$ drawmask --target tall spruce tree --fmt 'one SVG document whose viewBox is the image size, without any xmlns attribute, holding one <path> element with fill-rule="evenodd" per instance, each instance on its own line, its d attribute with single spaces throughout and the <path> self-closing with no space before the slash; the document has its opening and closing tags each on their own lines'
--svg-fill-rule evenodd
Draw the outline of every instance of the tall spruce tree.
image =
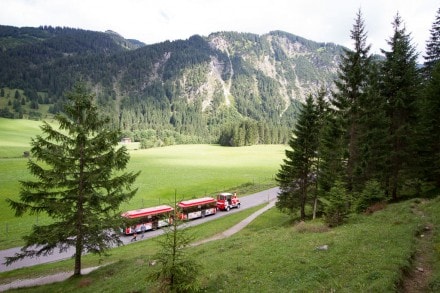
<svg viewBox="0 0 440 293">
<path fill-rule="evenodd" d="M 20 201 L 8 199 L 9 205 L 16 211 L 16 216 L 20 216 L 28 211 L 32 214 L 47 214 L 54 222 L 46 225 L 35 225 L 29 235 L 24 237 L 25 245 L 15 256 L 7 258 L 7 264 L 26 257 L 36 257 L 49 254 L 57 248 L 61 251 L 65 251 L 70 247 L 74 246 L 74 275 L 81 275 L 81 258 L 83 253 L 88 252 L 100 254 L 104 252 L 111 246 L 121 244 L 121 239 L 109 230 L 116 228 L 119 221 L 119 205 L 133 197 L 136 191 L 130 188 L 139 173 L 123 172 L 129 160 L 129 156 L 125 147 L 117 148 L 119 132 L 108 128 L 109 119 L 98 116 L 98 109 L 93 103 L 93 95 L 89 94 L 84 85 L 78 84 L 67 96 L 70 102 L 65 108 L 65 115 L 56 115 L 56 120 L 59 124 L 59 130 L 47 123 L 41 126 L 42 134 L 32 139 L 31 158 L 28 163 L 29 172 L 36 177 L 36 181 L 21 181 Z"/>
<path fill-rule="evenodd" d="M 317 120 L 316 125 L 318 138 L 316 155 L 316 161 L 315 163 L 316 173 L 315 192 L 313 212 L 313 219 L 315 219 L 318 208 L 318 201 L 319 197 L 323 195 L 323 191 L 321 187 L 321 170 L 322 158 L 321 158 L 324 146 L 323 147 L 324 142 L 322 138 L 328 122 L 329 112 L 329 104 L 326 98 L 328 94 L 324 87 L 317 92 L 316 105 Z"/>
<path fill-rule="evenodd" d="M 386 184 L 385 175 L 387 156 L 389 152 L 388 138 L 389 120 L 386 115 L 386 101 L 380 92 L 380 66 L 379 62 L 375 61 L 371 63 L 369 74 L 369 79 L 365 94 L 360 100 L 359 137 L 359 161 L 356 170 L 356 177 L 360 179 L 361 186 L 364 186 L 368 181 L 373 180 L 379 182 L 384 189 Z"/>
<path fill-rule="evenodd" d="M 355 23 L 351 32 L 351 38 L 354 42 L 354 51 L 345 50 L 339 69 L 338 78 L 335 82 L 337 90 L 333 95 L 331 102 L 336 109 L 336 118 L 341 120 L 340 124 L 344 129 L 344 134 L 345 144 L 347 148 L 346 155 L 343 159 L 347 161 L 346 168 L 346 181 L 348 190 L 352 192 L 359 183 L 356 177 L 355 169 L 359 163 L 359 136 L 360 100 L 365 93 L 368 82 L 370 60 L 369 51 L 371 46 L 366 44 L 367 35 L 361 11 L 360 9 L 356 16 Z"/>
<path fill-rule="evenodd" d="M 327 115 L 324 123 L 320 131 L 319 156 L 319 188 L 320 192 L 325 193 L 329 192 L 337 180 L 345 182 L 346 174 L 346 150 L 347 152 L 345 136 L 344 138 L 345 129 L 342 124 L 341 119 L 336 119 L 335 109 L 330 109 Z"/>
<path fill-rule="evenodd" d="M 420 172 L 427 181 L 434 183 L 437 188 L 440 188 L 440 121 L 439 117 L 440 109 L 440 23 L 440 8 L 430 31 L 431 35 L 426 44 L 426 52 L 424 66 L 424 89 L 421 103 L 419 103 L 420 111 L 419 138 L 418 153 L 421 154 L 420 163 L 421 168 Z"/>
<path fill-rule="evenodd" d="M 439 8 L 434 22 L 430 31 L 430 38 L 426 44 L 426 55 L 424 56 L 425 62 L 424 61 L 425 71 L 429 76 L 435 65 L 440 59 L 440 8 Z"/>
<path fill-rule="evenodd" d="M 436 188 L 440 188 L 440 105 L 440 62 L 437 62 L 430 72 L 430 76 L 424 89 L 423 94 L 423 99 L 421 107 L 421 117 L 420 130 L 421 136 L 419 142 L 419 152 L 421 155 L 420 161 L 423 173 L 421 172 L 426 180 L 435 184 Z"/>
<path fill-rule="evenodd" d="M 301 220 L 306 218 L 305 208 L 309 198 L 308 193 L 310 188 L 314 186 L 314 182 L 313 178 L 316 174 L 314 167 L 318 142 L 317 116 L 316 107 L 313 101 L 313 97 L 310 95 L 299 114 L 298 120 L 289 143 L 290 150 L 286 150 L 286 159 L 284 159 L 280 169 L 276 175 L 276 179 L 280 186 L 280 192 L 276 206 L 281 210 L 286 210 L 293 213 L 299 209 Z"/>
<path fill-rule="evenodd" d="M 414 133 L 416 118 L 416 101 L 418 97 L 420 88 L 420 78 L 416 63 L 417 57 L 414 46 L 411 43 L 410 34 L 407 34 L 401 18 L 398 13 L 393 22 L 393 35 L 388 42 L 392 51 L 381 50 L 386 59 L 382 68 L 382 95 L 386 98 L 387 104 L 387 116 L 390 122 L 389 135 L 389 144 L 391 148 L 389 156 L 389 163 L 386 171 L 387 173 L 388 190 L 391 194 L 392 198 L 396 199 L 401 188 L 412 167 L 416 165 L 414 161 L 416 157 L 414 151 L 415 138 Z"/>
</svg>

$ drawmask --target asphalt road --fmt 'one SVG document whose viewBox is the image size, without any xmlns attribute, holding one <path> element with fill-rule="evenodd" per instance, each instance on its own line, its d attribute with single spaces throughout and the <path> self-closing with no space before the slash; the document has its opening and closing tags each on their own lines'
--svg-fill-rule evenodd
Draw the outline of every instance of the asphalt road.
<svg viewBox="0 0 440 293">
<path fill-rule="evenodd" d="M 0 250 L 0 272 L 8 271 L 24 267 L 34 266 L 35 265 L 57 261 L 70 258 L 74 255 L 74 249 L 73 247 L 65 252 L 54 251 L 51 255 L 43 256 L 45 257 L 26 258 L 16 262 L 8 266 L 4 265 L 5 257 L 11 256 L 20 251 L 20 247 L 4 250 Z M 241 209 L 233 209 L 228 212 L 220 211 L 213 215 L 202 218 L 196 219 L 185 224 L 187 226 L 195 226 L 218 218 L 229 214 L 237 212 L 240 210 L 249 208 L 266 203 L 276 198 L 279 189 L 277 187 L 271 189 L 243 197 L 239 197 L 241 202 Z M 141 235 L 138 235 L 138 241 L 146 240 L 157 236 L 163 234 L 164 230 L 159 229 L 154 231 L 149 231 L 144 234 L 144 238 L 141 238 Z M 120 236 L 124 244 L 130 244 L 131 236 Z"/>
</svg>

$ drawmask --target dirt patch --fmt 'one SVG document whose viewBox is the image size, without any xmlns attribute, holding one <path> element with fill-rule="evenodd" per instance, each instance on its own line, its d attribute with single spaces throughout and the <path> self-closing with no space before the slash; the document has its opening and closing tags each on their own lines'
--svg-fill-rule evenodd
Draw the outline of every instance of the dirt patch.
<svg viewBox="0 0 440 293">
<path fill-rule="evenodd" d="M 300 222 L 294 226 L 294 230 L 299 233 L 322 233 L 330 231 L 330 228 L 327 226 L 321 223 L 307 223 L 303 221 Z"/>
<path fill-rule="evenodd" d="M 381 210 L 385 209 L 387 205 L 386 202 L 379 202 L 370 206 L 366 209 L 365 214 L 369 215 Z"/>
<path fill-rule="evenodd" d="M 431 261 L 433 254 L 432 239 L 433 231 L 433 224 L 427 224 L 422 230 L 418 236 L 416 253 L 414 255 L 411 268 L 407 271 L 406 270 L 404 278 L 402 281 L 399 292 L 405 293 L 428 292 L 429 281 L 432 275 L 432 266 Z"/>
<path fill-rule="evenodd" d="M 78 285 L 79 288 L 82 288 L 90 286 L 92 283 L 92 279 L 90 278 L 83 278 L 85 279 L 81 279 Z"/>
</svg>

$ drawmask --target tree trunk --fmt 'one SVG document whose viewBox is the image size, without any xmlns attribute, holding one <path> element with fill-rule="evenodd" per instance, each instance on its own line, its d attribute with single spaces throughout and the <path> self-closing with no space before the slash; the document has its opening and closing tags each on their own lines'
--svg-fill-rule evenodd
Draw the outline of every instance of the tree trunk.
<svg viewBox="0 0 440 293">
<path fill-rule="evenodd" d="M 349 192 L 353 191 L 355 183 L 354 182 L 354 172 L 355 166 L 358 162 L 358 148 L 357 143 L 358 145 L 357 125 L 355 121 L 359 118 L 356 117 L 359 116 L 355 113 L 353 118 L 353 122 L 351 123 L 349 131 L 349 143 L 348 141 L 349 149 L 349 155 L 347 165 L 347 183 L 348 183 L 347 187 Z"/>
<path fill-rule="evenodd" d="M 317 205 L 318 200 L 317 195 L 314 200 L 313 213 L 313 221 L 316 217 Z"/>
<path fill-rule="evenodd" d="M 398 173 L 400 173 L 396 170 L 393 170 L 392 180 L 391 187 L 391 195 L 393 200 L 395 200 L 397 199 L 398 181 Z"/>
<path fill-rule="evenodd" d="M 303 181 L 301 189 L 301 216 L 300 214 L 301 220 L 305 220 L 306 216 L 305 211 L 305 207 L 307 200 L 307 189 L 308 185 L 307 174 L 309 172 L 306 172 L 306 174 L 302 181 Z"/>
<path fill-rule="evenodd" d="M 81 266 L 82 248 L 82 238 L 78 237 L 76 242 L 75 251 L 75 257 L 74 272 L 74 276 L 80 276 L 81 274 Z"/>
<path fill-rule="evenodd" d="M 77 210 L 76 233 L 75 258 L 74 276 L 81 276 L 81 261 L 83 249 L 84 233 L 83 229 L 84 213 L 84 188 L 85 183 L 84 174 L 85 164 L 84 151 L 85 147 L 82 142 L 79 146 L 80 150 L 79 167 L 79 183 L 77 205 Z"/>
</svg>

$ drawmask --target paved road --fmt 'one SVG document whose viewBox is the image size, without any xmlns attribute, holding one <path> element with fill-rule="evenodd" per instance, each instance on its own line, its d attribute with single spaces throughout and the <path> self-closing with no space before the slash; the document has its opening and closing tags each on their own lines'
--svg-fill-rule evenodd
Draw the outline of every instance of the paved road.
<svg viewBox="0 0 440 293">
<path fill-rule="evenodd" d="M 18 261 L 8 266 L 4 266 L 5 257 L 11 256 L 20 251 L 20 247 L 4 250 L 0 250 L 0 272 L 8 271 L 24 267 L 27 267 L 50 262 L 58 261 L 72 257 L 74 253 L 74 249 L 72 248 L 65 252 L 61 253 L 55 251 L 50 255 L 42 257 L 28 258 Z M 273 188 L 268 190 L 246 196 L 240 198 L 242 206 L 240 209 L 233 209 L 228 212 L 222 212 L 220 211 L 214 215 L 188 222 L 184 225 L 188 226 L 193 226 L 217 219 L 230 213 L 234 213 L 240 210 L 245 209 L 263 204 L 275 199 L 279 189 L 277 188 Z M 157 236 L 163 234 L 164 230 L 158 230 L 146 232 L 144 238 L 142 239 L 138 236 L 138 240 L 146 240 Z M 130 244 L 131 236 L 120 236 L 124 244 Z"/>
</svg>

